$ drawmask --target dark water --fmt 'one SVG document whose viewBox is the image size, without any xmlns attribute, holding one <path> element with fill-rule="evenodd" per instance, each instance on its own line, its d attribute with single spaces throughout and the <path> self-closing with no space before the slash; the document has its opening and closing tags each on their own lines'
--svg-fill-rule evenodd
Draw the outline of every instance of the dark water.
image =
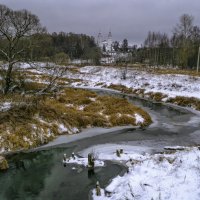
<svg viewBox="0 0 200 200">
<path fill-rule="evenodd" d="M 60 148 L 56 149 L 30 153 L 26 154 L 22 153 L 14 156 L 9 160 L 11 167 L 6 173 L 0 173 L 0 199 L 3 200 L 61 200 L 73 200 L 88 199 L 89 191 L 94 188 L 97 180 L 101 183 L 102 186 L 107 184 L 111 178 L 122 172 L 123 167 L 113 163 L 107 162 L 105 167 L 95 169 L 94 173 L 92 173 L 85 168 L 80 166 L 74 165 L 67 165 L 65 168 L 61 162 L 62 157 L 65 152 L 69 157 L 72 150 L 73 152 L 74 147 L 69 148 Z M 75 169 L 71 168 L 75 167 Z"/>
<path fill-rule="evenodd" d="M 27 153 L 21 153 L 14 155 L 9 158 L 10 169 L 4 173 L 0 173 L 0 200 L 47 200 L 77 200 L 87 200 L 89 192 L 94 187 L 97 180 L 102 184 L 100 185 L 104 187 L 108 184 L 109 180 L 126 169 L 122 166 L 107 161 L 106 167 L 95 169 L 95 174 L 90 174 L 86 168 L 74 165 L 68 165 L 64 167 L 61 162 L 62 157 L 65 152 L 69 157 L 72 151 L 77 152 L 94 145 L 109 143 L 125 143 L 138 146 L 142 146 L 151 148 L 152 152 L 161 151 L 165 145 L 189 145 L 200 144 L 200 123 L 199 116 L 184 110 L 174 108 L 160 104 L 149 102 L 148 101 L 113 93 L 113 92 L 98 91 L 98 93 L 102 95 L 106 94 L 118 96 L 126 98 L 131 102 L 142 107 L 150 113 L 155 123 L 150 127 L 143 129 L 136 129 L 132 128 L 114 132 L 111 134 L 106 134 L 84 139 L 68 144 L 62 145 L 42 151 Z M 76 166 L 75 170 L 71 169 Z"/>
</svg>

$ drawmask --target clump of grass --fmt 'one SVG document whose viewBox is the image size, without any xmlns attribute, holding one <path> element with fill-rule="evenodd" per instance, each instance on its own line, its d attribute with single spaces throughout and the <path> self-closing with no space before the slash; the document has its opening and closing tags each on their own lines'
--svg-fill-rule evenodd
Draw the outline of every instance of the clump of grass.
<svg viewBox="0 0 200 200">
<path fill-rule="evenodd" d="M 167 102 L 176 104 L 182 106 L 187 107 L 191 107 L 197 109 L 195 110 L 200 110 L 200 100 L 196 98 L 192 97 L 186 97 L 178 96 L 174 98 L 169 98 Z"/>
<path fill-rule="evenodd" d="M 59 98 L 59 101 L 63 103 L 69 104 L 80 105 L 90 104 L 93 101 L 89 98 L 95 98 L 97 96 L 96 93 L 84 90 L 78 89 L 72 89 L 68 88 L 68 90 L 67 88 Z"/>
<path fill-rule="evenodd" d="M 84 111 L 92 113 L 94 113 L 98 111 L 103 111 L 105 109 L 105 105 L 103 104 L 99 101 L 94 101 L 96 102 L 93 102 L 88 105 L 84 108 Z"/>
<path fill-rule="evenodd" d="M 167 97 L 168 96 L 160 92 L 148 92 L 150 93 L 146 93 L 147 96 L 148 94 L 150 98 L 158 102 L 162 101 L 162 99 Z"/>
<path fill-rule="evenodd" d="M 128 125 L 136 125 L 135 120 L 135 118 L 133 117 L 131 117 L 127 115 L 123 115 L 119 116 L 116 114 L 112 114 L 110 117 L 110 121 L 112 126 Z"/>
<path fill-rule="evenodd" d="M 131 88 L 127 88 L 127 87 L 123 85 L 119 85 L 111 84 L 111 85 L 106 88 L 108 88 L 120 91 L 126 93 L 132 93 L 132 89 Z"/>
<path fill-rule="evenodd" d="M 45 88 L 46 84 L 42 83 L 34 82 L 26 82 L 24 85 L 23 89 L 26 91 L 30 91 L 30 90 L 34 91 L 38 91 L 44 88 Z"/>
</svg>

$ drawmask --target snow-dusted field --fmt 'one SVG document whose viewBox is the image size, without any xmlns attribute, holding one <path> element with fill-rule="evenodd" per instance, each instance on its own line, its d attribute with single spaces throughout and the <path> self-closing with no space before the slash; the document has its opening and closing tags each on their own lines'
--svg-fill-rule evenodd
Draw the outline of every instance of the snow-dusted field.
<svg viewBox="0 0 200 200">
<path fill-rule="evenodd" d="M 76 79 L 82 79 L 83 81 L 82 83 L 80 82 L 73 83 L 73 86 L 80 86 L 101 87 L 103 86 L 98 84 L 103 83 L 105 87 L 113 84 L 119 85 L 123 85 L 129 88 L 138 89 L 145 89 L 145 93 L 152 92 L 160 92 L 167 95 L 169 97 L 183 96 L 188 97 L 193 97 L 200 98 L 200 78 L 187 75 L 167 74 L 163 75 L 153 74 L 148 74 L 148 72 L 135 70 L 136 69 L 128 69 L 126 77 L 126 81 L 122 79 L 123 69 L 111 67 L 91 66 L 86 66 L 80 69 L 80 73 L 68 73 L 65 77 Z"/>
<path fill-rule="evenodd" d="M 96 196 L 95 190 L 93 190 L 93 200 L 129 200 L 133 199 L 142 200 L 190 200 L 200 200 L 200 152 L 198 148 L 185 148 L 185 150 L 179 151 L 178 150 L 174 153 L 170 154 L 159 154 L 151 155 L 147 154 L 143 155 L 137 152 L 130 152 L 130 147 L 128 152 L 125 151 L 129 157 L 129 161 L 125 163 L 129 167 L 129 171 L 123 177 L 119 176 L 113 179 L 109 185 L 104 189 L 101 190 L 101 196 Z M 108 156 L 112 161 L 115 157 L 114 153 L 113 156 L 108 150 L 108 154 L 104 152 L 104 157 L 108 160 Z"/>
<path fill-rule="evenodd" d="M 100 88 L 102 87 L 109 86 L 112 84 L 125 86 L 129 88 L 136 89 L 144 89 L 146 93 L 152 92 L 157 93 L 155 92 L 160 92 L 168 96 L 162 100 L 165 101 L 169 98 L 173 98 L 177 96 L 190 97 L 200 98 L 200 77 L 196 77 L 188 75 L 172 74 L 156 74 L 131 68 L 128 68 L 126 73 L 124 68 L 116 67 L 92 66 L 87 66 L 79 68 L 71 66 L 67 66 L 70 69 L 76 68 L 76 71 L 70 72 L 72 71 L 67 71 L 65 78 L 74 79 L 78 79 L 82 81 L 73 82 L 71 86 L 81 86 L 96 87 Z M 40 74 L 44 74 L 48 73 L 51 74 L 51 71 L 44 68 L 47 65 L 44 63 L 36 63 L 32 66 L 22 63 L 19 66 L 20 68 L 30 70 L 28 71 Z M 52 66 L 53 64 L 49 62 L 48 66 Z M 30 68 L 34 66 L 38 66 L 33 69 Z M 125 72 L 126 79 L 123 78 Z"/>
</svg>

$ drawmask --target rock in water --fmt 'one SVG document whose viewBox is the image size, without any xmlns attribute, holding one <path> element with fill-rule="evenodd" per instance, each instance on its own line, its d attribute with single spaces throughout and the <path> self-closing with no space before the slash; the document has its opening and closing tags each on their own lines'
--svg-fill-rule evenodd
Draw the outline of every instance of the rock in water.
<svg viewBox="0 0 200 200">
<path fill-rule="evenodd" d="M 3 156 L 0 156 L 0 170 L 5 170 L 9 168 L 7 161 Z"/>
</svg>

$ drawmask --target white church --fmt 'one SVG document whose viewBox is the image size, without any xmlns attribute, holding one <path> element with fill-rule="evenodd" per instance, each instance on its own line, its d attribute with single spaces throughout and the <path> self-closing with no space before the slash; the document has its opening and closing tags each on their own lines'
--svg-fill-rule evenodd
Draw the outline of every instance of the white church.
<svg viewBox="0 0 200 200">
<path fill-rule="evenodd" d="M 108 38 L 103 38 L 102 34 L 101 33 L 100 31 L 97 38 L 97 45 L 103 50 L 101 51 L 109 52 L 107 53 L 112 52 L 114 51 L 113 46 L 112 35 L 111 31 L 110 31 L 107 37 Z"/>
</svg>

